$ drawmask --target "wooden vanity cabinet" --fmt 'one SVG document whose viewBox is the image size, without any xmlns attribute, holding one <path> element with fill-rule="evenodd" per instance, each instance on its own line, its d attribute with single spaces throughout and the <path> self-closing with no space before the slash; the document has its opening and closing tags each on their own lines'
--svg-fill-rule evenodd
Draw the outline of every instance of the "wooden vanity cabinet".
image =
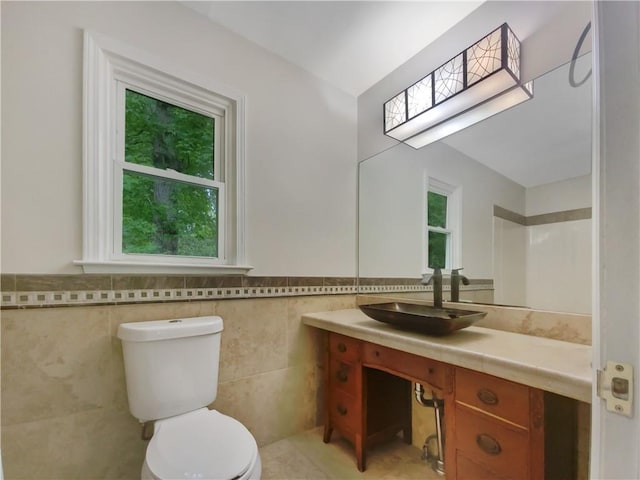
<svg viewBox="0 0 640 480">
<path fill-rule="evenodd" d="M 445 398 L 445 428 L 447 440 L 445 450 L 446 474 L 448 479 L 494 479 L 535 480 L 545 478 L 544 433 L 544 392 L 538 389 L 462 368 L 456 367 L 453 392 Z"/>
<path fill-rule="evenodd" d="M 330 332 L 328 336 L 325 364 L 325 407 L 324 442 L 328 443 L 334 430 L 353 443 L 358 470 L 364 471 L 366 466 L 366 450 L 379 442 L 389 439 L 402 430 L 404 442 L 411 444 L 411 382 L 380 370 L 363 368 L 363 341 Z"/>
<path fill-rule="evenodd" d="M 570 479 L 576 476 L 576 401 L 521 384 L 409 353 L 329 332 L 325 360 L 325 412 L 324 441 L 328 444 L 334 429 L 354 444 L 358 470 L 365 471 L 367 449 L 379 441 L 387 440 L 402 431 L 406 443 L 411 444 L 411 382 L 418 382 L 437 393 L 445 402 L 444 412 L 445 472 L 447 480 L 462 479 L 488 479 L 540 480 Z"/>
</svg>

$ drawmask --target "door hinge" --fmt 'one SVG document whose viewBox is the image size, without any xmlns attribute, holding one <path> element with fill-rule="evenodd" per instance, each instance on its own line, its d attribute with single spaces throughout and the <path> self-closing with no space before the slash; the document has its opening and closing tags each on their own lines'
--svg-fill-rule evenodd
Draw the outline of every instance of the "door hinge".
<svg viewBox="0 0 640 480">
<path fill-rule="evenodd" d="M 632 416 L 633 396 L 633 367 L 629 364 L 619 362 L 607 361 L 606 366 L 604 370 L 597 370 L 597 392 L 598 396 L 605 400 L 607 410 L 616 413 L 630 417 Z"/>
</svg>

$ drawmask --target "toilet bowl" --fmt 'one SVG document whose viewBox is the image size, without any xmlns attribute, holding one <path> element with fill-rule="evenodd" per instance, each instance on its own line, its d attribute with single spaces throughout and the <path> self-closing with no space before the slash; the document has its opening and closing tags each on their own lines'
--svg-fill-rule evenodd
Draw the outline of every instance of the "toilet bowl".
<svg viewBox="0 0 640 480">
<path fill-rule="evenodd" d="M 148 446 L 141 476 L 141 480 L 187 479 L 259 480 L 261 472 L 261 463 L 256 442 L 250 432 L 238 421 L 217 411 L 204 408 L 193 412 L 154 422 L 155 432 Z"/>
<path fill-rule="evenodd" d="M 260 480 L 261 462 L 255 439 L 246 427 L 231 417 L 206 407 L 216 400 L 219 365 L 220 339 L 224 324 L 220 317 L 212 316 L 145 322 L 123 323 L 118 327 L 118 336 L 122 341 L 128 402 L 131 413 L 142 423 L 154 421 L 154 433 L 148 444 L 141 474 L 143 480 L 195 479 L 210 480 Z"/>
</svg>

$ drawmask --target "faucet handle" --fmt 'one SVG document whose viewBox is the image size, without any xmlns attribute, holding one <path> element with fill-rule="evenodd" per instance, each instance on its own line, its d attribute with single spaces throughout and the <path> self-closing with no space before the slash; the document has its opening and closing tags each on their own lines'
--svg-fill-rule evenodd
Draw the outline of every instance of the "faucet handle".
<svg viewBox="0 0 640 480">
<path fill-rule="evenodd" d="M 434 278 L 441 278 L 442 276 L 441 269 L 437 267 L 432 269 L 433 271 L 431 274 L 427 273 L 423 274 L 421 283 L 424 285 L 427 285 L 431 283 Z"/>
<path fill-rule="evenodd" d="M 466 276 L 462 275 L 461 276 L 459 272 L 464 269 L 462 267 L 457 269 L 452 269 L 451 274 L 453 276 L 458 276 L 461 278 L 460 279 L 464 285 L 469 285 L 470 283 L 469 279 Z"/>
</svg>

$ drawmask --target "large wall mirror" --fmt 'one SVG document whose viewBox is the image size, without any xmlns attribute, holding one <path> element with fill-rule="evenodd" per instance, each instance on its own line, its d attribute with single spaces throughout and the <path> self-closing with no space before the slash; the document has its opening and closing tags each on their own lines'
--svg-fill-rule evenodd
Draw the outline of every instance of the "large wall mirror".
<svg viewBox="0 0 640 480">
<path fill-rule="evenodd" d="M 464 268 L 463 273 L 472 283 L 461 291 L 461 299 L 565 312 L 591 313 L 591 111 L 592 107 L 591 54 L 587 54 L 534 79 L 534 98 L 418 151 L 401 143 L 364 161 L 359 164 L 359 293 L 383 292 L 424 299 L 424 290 L 420 280 L 429 270 L 428 192 L 449 192 L 443 244 L 447 250 L 445 272 L 452 268 Z M 479 297 L 472 295 L 475 286 L 488 287 L 489 294 Z"/>
</svg>

